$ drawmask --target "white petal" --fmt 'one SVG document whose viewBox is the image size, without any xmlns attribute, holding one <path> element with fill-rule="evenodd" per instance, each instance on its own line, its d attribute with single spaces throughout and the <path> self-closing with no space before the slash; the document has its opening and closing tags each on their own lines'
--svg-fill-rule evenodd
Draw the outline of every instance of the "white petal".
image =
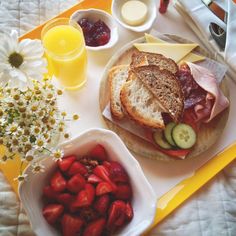
<svg viewBox="0 0 236 236">
<path fill-rule="evenodd" d="M 26 83 L 27 82 L 27 78 L 25 74 L 20 70 L 18 69 L 14 69 L 14 68 L 10 71 L 10 75 L 14 78 L 16 79 L 14 80 L 21 80 L 21 81 Z"/>
<path fill-rule="evenodd" d="M 44 52 L 42 45 L 40 40 L 30 40 L 30 42 L 24 42 L 24 39 L 22 43 L 21 41 L 19 45 L 20 50 L 19 52 L 23 55 L 25 59 L 27 59 L 31 57 L 31 56 L 40 58 L 41 57 L 43 56 Z M 24 44 L 27 44 L 26 48 L 25 46 L 24 48 Z"/>
</svg>

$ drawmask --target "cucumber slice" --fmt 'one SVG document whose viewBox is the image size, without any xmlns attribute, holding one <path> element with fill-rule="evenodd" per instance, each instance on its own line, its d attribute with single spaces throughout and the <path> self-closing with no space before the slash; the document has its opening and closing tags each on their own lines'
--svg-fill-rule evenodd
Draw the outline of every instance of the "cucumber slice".
<svg viewBox="0 0 236 236">
<path fill-rule="evenodd" d="M 180 148 L 184 149 L 188 149 L 192 147 L 196 142 L 196 134 L 192 127 L 186 124 L 184 124 L 182 123 L 175 126 L 172 131 L 172 137 L 176 145 Z"/>
<path fill-rule="evenodd" d="M 164 138 L 164 136 L 162 132 L 159 132 L 157 131 L 153 133 L 153 137 L 156 144 L 160 146 L 161 148 L 166 149 L 171 149 L 172 147 Z"/>
<path fill-rule="evenodd" d="M 173 145 L 171 146 L 176 146 L 176 145 L 172 137 L 172 132 L 173 128 L 177 125 L 173 122 L 172 122 L 168 124 L 167 124 L 164 131 L 165 138 L 169 144 Z"/>
</svg>

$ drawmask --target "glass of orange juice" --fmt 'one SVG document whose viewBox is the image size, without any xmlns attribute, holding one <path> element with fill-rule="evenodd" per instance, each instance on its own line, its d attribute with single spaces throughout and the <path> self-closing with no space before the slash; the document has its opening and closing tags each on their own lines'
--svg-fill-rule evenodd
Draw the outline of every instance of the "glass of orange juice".
<svg viewBox="0 0 236 236">
<path fill-rule="evenodd" d="M 81 28 L 76 22 L 72 21 L 67 18 L 59 18 L 51 21 L 46 24 L 42 30 L 41 36 L 43 45 L 45 50 L 46 57 L 48 61 L 48 67 L 49 75 L 54 75 L 65 88 L 70 90 L 77 89 L 81 87 L 85 84 L 86 80 L 87 56 L 83 33 Z"/>
</svg>

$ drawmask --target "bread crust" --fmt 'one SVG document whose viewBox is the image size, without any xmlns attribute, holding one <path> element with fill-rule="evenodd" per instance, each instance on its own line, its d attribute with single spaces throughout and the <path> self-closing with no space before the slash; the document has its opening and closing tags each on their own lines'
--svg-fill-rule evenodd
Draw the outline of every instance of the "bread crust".
<svg viewBox="0 0 236 236">
<path fill-rule="evenodd" d="M 162 54 L 151 53 L 143 52 L 136 52 L 134 53 L 133 53 L 131 58 L 132 60 L 130 65 L 132 69 L 136 67 L 148 65 L 154 65 L 158 66 L 161 70 L 167 70 L 171 72 L 172 74 L 177 75 L 179 69 L 177 63 L 176 65 L 175 61 L 162 55 Z"/>
<path fill-rule="evenodd" d="M 118 74 L 122 69 L 122 71 L 129 70 L 129 65 L 118 65 L 118 66 L 111 67 L 113 68 L 109 71 L 108 78 L 109 82 L 110 98 L 110 109 L 112 114 L 115 118 L 120 120 L 124 118 L 125 114 L 123 112 L 122 107 L 120 102 L 115 95 L 116 92 L 120 92 L 121 87 L 119 88 L 115 81 L 117 73 Z M 126 78 L 120 78 L 122 79 L 124 83 L 126 80 Z M 115 91 L 118 90 L 120 91 Z M 122 82 L 121 80 L 120 82 Z"/>
</svg>

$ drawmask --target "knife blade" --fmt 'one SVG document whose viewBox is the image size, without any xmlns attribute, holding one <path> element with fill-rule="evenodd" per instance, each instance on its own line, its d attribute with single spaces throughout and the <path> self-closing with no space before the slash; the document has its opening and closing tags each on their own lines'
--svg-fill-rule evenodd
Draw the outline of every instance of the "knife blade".
<svg viewBox="0 0 236 236">
<path fill-rule="evenodd" d="M 202 2 L 206 5 L 208 9 L 212 11 L 216 16 L 226 24 L 227 24 L 227 12 L 221 7 L 212 0 L 202 0 Z"/>
</svg>

